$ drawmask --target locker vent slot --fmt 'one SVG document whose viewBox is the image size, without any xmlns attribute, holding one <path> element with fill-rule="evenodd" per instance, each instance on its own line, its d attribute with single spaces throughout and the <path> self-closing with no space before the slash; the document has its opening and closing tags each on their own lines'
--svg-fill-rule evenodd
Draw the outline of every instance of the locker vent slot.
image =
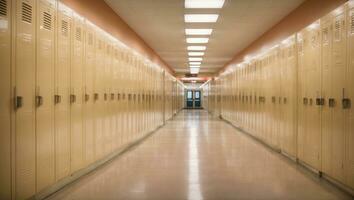
<svg viewBox="0 0 354 200">
<path fill-rule="evenodd" d="M 0 16 L 6 16 L 7 14 L 7 1 L 5 0 L 0 0 Z"/>
<path fill-rule="evenodd" d="M 33 22 L 32 21 L 32 6 L 24 2 L 22 2 L 22 21 L 29 23 Z"/>
<path fill-rule="evenodd" d="M 51 30 L 52 24 L 52 15 L 50 13 L 46 12 L 44 12 L 43 15 L 43 27 L 48 30 Z"/>
<path fill-rule="evenodd" d="M 89 45 L 92 45 L 93 43 L 93 37 L 91 33 L 90 33 L 88 37 L 88 41 Z"/>
<path fill-rule="evenodd" d="M 323 44 L 328 44 L 328 28 L 327 27 L 323 29 L 322 32 L 323 40 Z"/>
<path fill-rule="evenodd" d="M 68 35 L 68 22 L 63 20 L 62 19 L 61 28 L 61 32 L 63 36 L 67 37 Z"/>
<path fill-rule="evenodd" d="M 351 22 L 350 29 L 350 33 L 353 34 L 354 34 L 354 12 L 351 13 L 351 17 L 350 24 Z"/>
<path fill-rule="evenodd" d="M 335 34 L 334 32 L 335 36 L 335 41 L 340 41 L 341 37 L 341 29 L 340 20 L 337 19 L 335 22 Z"/>
<path fill-rule="evenodd" d="M 81 28 L 76 28 L 76 40 L 81 41 Z"/>
</svg>

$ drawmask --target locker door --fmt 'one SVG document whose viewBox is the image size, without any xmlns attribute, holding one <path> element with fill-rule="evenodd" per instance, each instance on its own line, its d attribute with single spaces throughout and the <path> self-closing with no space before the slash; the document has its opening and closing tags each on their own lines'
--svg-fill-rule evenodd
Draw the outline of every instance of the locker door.
<svg viewBox="0 0 354 200">
<path fill-rule="evenodd" d="M 347 112 L 346 127 L 346 145 L 345 143 L 346 149 L 345 167 L 346 173 L 346 184 L 353 188 L 354 188 L 354 123 L 353 125 L 354 117 L 353 101 L 354 99 L 354 86 L 353 88 L 354 82 L 354 45 L 354 3 L 352 1 L 347 5 L 349 6 L 348 13 L 348 18 L 347 22 L 348 26 L 348 36 L 347 40 L 348 46 L 347 53 L 348 57 L 347 62 L 347 74 L 346 81 L 347 81 L 345 90 L 342 98 L 349 104 L 347 105 L 342 105 Z"/>
<path fill-rule="evenodd" d="M 0 78 L 1 82 L 0 91 L 0 111 L 0 156 L 2 159 L 2 164 L 0 170 L 0 199 L 11 199 L 11 113 L 13 107 L 11 103 L 11 63 L 11 30 L 12 26 L 11 15 L 11 0 L 0 0 L 0 21 L 2 24 L 6 24 L 6 26 L 0 26 L 0 69 Z"/>
<path fill-rule="evenodd" d="M 83 127 L 83 117 L 82 113 L 83 105 L 83 75 L 84 69 L 83 65 L 84 47 L 84 34 L 83 19 L 79 16 L 75 15 L 72 22 L 72 26 L 71 59 L 71 93 L 70 97 L 71 105 L 71 172 L 74 172 L 78 170 L 83 167 L 83 158 L 84 154 L 83 150 L 84 146 Z"/>
<path fill-rule="evenodd" d="M 105 94 L 104 101 L 105 99 L 104 118 L 104 131 L 105 137 L 104 135 L 105 140 L 104 141 L 105 155 L 109 154 L 110 153 L 112 148 L 111 145 L 112 141 L 111 141 L 110 112 L 111 112 L 110 103 L 110 96 L 109 98 L 110 93 L 111 73 L 111 47 L 105 35 L 105 55 L 104 72 L 104 77 L 106 77 L 102 80 L 104 81 Z"/>
<path fill-rule="evenodd" d="M 320 101 L 321 97 L 321 77 L 320 54 L 320 29 L 318 21 L 307 28 L 307 31 L 304 40 L 304 45 L 305 61 L 304 65 L 306 72 L 306 79 L 305 85 L 307 92 L 307 96 L 310 100 L 306 109 L 307 119 L 305 141 L 304 161 L 319 171 L 321 168 L 321 154 L 320 150 L 321 146 L 321 105 Z"/>
<path fill-rule="evenodd" d="M 84 75 L 84 102 L 85 102 L 83 110 L 84 120 L 84 127 L 85 145 L 84 150 L 85 148 L 85 163 L 88 164 L 92 163 L 94 160 L 94 107 L 93 102 L 94 104 L 93 93 L 94 87 L 95 61 L 96 61 L 95 54 L 95 35 L 92 24 L 91 26 L 87 21 L 86 26 L 85 51 L 84 68 L 85 66 Z"/>
<path fill-rule="evenodd" d="M 37 48 L 36 56 L 37 54 L 36 79 L 36 119 L 36 153 L 37 191 L 38 192 L 55 182 L 55 174 L 54 136 L 54 71 L 55 41 L 54 37 L 55 33 L 55 24 L 56 2 L 48 0 L 38 0 L 37 9 Z"/>
<path fill-rule="evenodd" d="M 69 175 L 70 173 L 70 104 L 69 100 L 70 92 L 70 45 L 71 37 L 70 33 L 71 27 L 71 12 L 66 6 L 61 3 L 58 4 L 57 21 L 57 52 L 55 70 L 55 114 L 55 146 L 56 180 L 59 180 Z"/>
<path fill-rule="evenodd" d="M 13 61 L 15 80 L 15 103 L 16 109 L 14 125 L 15 123 L 15 179 L 15 199 L 24 199 L 28 198 L 34 194 L 36 184 L 35 179 L 36 175 L 35 170 L 35 141 L 35 88 L 35 44 L 36 40 L 35 31 L 36 30 L 35 23 L 36 4 L 35 0 L 16 0 L 18 1 L 13 1 L 15 30 L 13 34 L 15 52 Z"/>
</svg>

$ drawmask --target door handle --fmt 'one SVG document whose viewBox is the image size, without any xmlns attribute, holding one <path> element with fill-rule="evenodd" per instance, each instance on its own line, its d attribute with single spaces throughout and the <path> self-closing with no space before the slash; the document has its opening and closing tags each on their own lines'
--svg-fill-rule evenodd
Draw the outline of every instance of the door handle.
<svg viewBox="0 0 354 200">
<path fill-rule="evenodd" d="M 37 97 L 36 95 L 36 106 L 39 107 L 43 105 L 43 97 L 38 95 Z"/>
<path fill-rule="evenodd" d="M 22 107 L 23 105 L 23 97 L 21 96 L 15 96 L 14 100 L 14 104 L 15 110 L 16 110 Z"/>
<path fill-rule="evenodd" d="M 70 103 L 72 104 L 76 102 L 76 95 L 71 94 L 70 97 Z"/>
<path fill-rule="evenodd" d="M 54 103 L 57 104 L 61 103 L 61 96 L 59 95 L 54 95 Z"/>
</svg>

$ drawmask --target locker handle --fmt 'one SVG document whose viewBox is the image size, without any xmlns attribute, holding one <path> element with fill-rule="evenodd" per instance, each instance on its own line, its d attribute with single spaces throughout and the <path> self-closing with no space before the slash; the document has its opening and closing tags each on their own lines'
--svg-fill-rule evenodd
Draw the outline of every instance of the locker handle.
<svg viewBox="0 0 354 200">
<path fill-rule="evenodd" d="M 272 96 L 272 103 L 276 103 L 276 97 L 274 96 Z"/>
<path fill-rule="evenodd" d="M 21 96 L 16 96 L 14 99 L 15 103 L 14 101 L 15 109 L 16 110 L 22 107 L 23 105 L 23 97 Z"/>
<path fill-rule="evenodd" d="M 96 102 L 99 98 L 99 94 L 98 93 L 94 93 L 94 99 Z"/>
<path fill-rule="evenodd" d="M 283 99 L 283 103 L 286 104 L 287 104 L 287 98 L 285 96 Z"/>
<path fill-rule="evenodd" d="M 107 93 L 105 93 L 104 96 L 104 100 L 107 101 Z"/>
<path fill-rule="evenodd" d="M 89 102 L 90 96 L 89 94 L 85 94 L 85 99 L 86 103 L 88 100 Z"/>
<path fill-rule="evenodd" d="M 114 93 L 111 93 L 111 100 L 114 100 L 114 95 L 115 97 Z"/>
<path fill-rule="evenodd" d="M 316 98 L 316 105 L 319 106 L 323 106 L 325 102 L 324 98 Z"/>
<path fill-rule="evenodd" d="M 335 99 L 334 98 L 330 98 L 329 97 L 328 102 L 329 107 L 335 107 L 336 103 Z"/>
<path fill-rule="evenodd" d="M 117 95 L 117 99 L 119 102 L 120 98 L 120 93 L 118 93 Z"/>
<path fill-rule="evenodd" d="M 43 97 L 41 96 L 36 96 L 36 106 L 39 107 L 43 105 Z"/>
<path fill-rule="evenodd" d="M 54 103 L 57 104 L 61 103 L 61 95 L 54 95 Z"/>
<path fill-rule="evenodd" d="M 70 103 L 75 103 L 76 101 L 76 95 L 71 94 L 70 97 Z"/>
<path fill-rule="evenodd" d="M 303 98 L 303 103 L 304 105 L 308 105 L 308 98 L 304 97 L 306 98 Z"/>
<path fill-rule="evenodd" d="M 350 109 L 351 107 L 351 99 L 347 98 L 343 98 L 342 101 L 342 105 L 343 109 Z"/>
</svg>

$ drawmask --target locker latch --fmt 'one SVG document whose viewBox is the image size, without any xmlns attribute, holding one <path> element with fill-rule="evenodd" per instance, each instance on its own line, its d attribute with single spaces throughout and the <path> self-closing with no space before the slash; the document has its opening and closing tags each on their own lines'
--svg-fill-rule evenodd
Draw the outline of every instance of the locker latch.
<svg viewBox="0 0 354 200">
<path fill-rule="evenodd" d="M 22 107 L 23 105 L 23 97 L 21 96 L 16 96 L 14 99 L 15 102 L 14 103 L 15 110 L 17 110 L 17 109 Z"/>
<path fill-rule="evenodd" d="M 76 101 L 76 95 L 71 94 L 70 97 L 70 103 L 75 103 Z"/>
<path fill-rule="evenodd" d="M 308 105 L 308 98 L 304 97 L 306 98 L 303 98 L 303 103 L 304 105 Z"/>
<path fill-rule="evenodd" d="M 342 105 L 343 109 L 350 109 L 351 107 L 351 99 L 347 98 L 343 98 L 345 99 L 342 99 Z"/>
<path fill-rule="evenodd" d="M 105 93 L 104 96 L 104 101 L 107 101 L 107 93 Z"/>
<path fill-rule="evenodd" d="M 117 99 L 119 102 L 120 98 L 120 93 L 118 93 L 117 95 Z"/>
<path fill-rule="evenodd" d="M 99 98 L 99 95 L 100 94 L 96 93 L 94 95 L 94 99 L 96 102 Z"/>
<path fill-rule="evenodd" d="M 54 103 L 57 104 L 61 103 L 61 96 L 59 95 L 54 95 Z"/>
<path fill-rule="evenodd" d="M 114 100 L 114 95 L 115 97 L 114 93 L 111 93 L 111 100 Z"/>
<path fill-rule="evenodd" d="M 333 98 L 329 98 L 328 103 L 329 107 L 335 107 L 336 103 L 335 99 Z"/>
<path fill-rule="evenodd" d="M 36 96 L 36 106 L 39 107 L 42 105 L 43 105 L 43 97 L 41 96 Z"/>
<path fill-rule="evenodd" d="M 287 104 L 287 99 L 288 98 L 284 97 L 283 102 L 285 104 Z"/>
<path fill-rule="evenodd" d="M 85 95 L 85 100 L 86 102 L 89 101 L 90 97 L 90 95 L 86 94 Z"/>
<path fill-rule="evenodd" d="M 325 102 L 324 98 L 316 98 L 316 105 L 319 106 L 323 106 Z"/>
<path fill-rule="evenodd" d="M 276 103 L 276 97 L 274 96 L 272 96 L 272 103 Z"/>
</svg>

